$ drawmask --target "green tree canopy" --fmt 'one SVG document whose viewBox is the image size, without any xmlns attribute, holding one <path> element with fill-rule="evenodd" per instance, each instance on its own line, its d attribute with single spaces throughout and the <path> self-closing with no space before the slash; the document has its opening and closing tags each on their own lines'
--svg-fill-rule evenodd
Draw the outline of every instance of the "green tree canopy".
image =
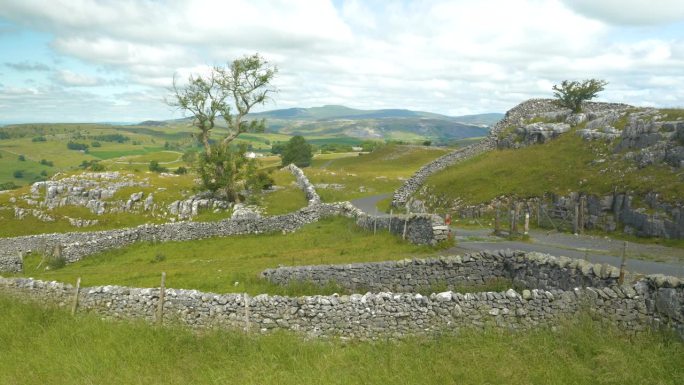
<svg viewBox="0 0 684 385">
<path fill-rule="evenodd" d="M 291 138 L 287 143 L 282 154 L 282 165 L 285 166 L 293 163 L 299 167 L 305 167 L 310 165 L 313 156 L 312 151 L 312 146 L 301 136 L 298 135 Z"/>
<path fill-rule="evenodd" d="M 608 82 L 598 79 L 588 79 L 581 81 L 572 81 L 564 80 L 559 87 L 559 85 L 554 85 L 552 89 L 555 91 L 554 96 L 557 100 L 558 105 L 569 108 L 575 113 L 580 112 L 584 101 L 588 101 L 596 97 L 599 92 L 603 91 Z"/>
</svg>

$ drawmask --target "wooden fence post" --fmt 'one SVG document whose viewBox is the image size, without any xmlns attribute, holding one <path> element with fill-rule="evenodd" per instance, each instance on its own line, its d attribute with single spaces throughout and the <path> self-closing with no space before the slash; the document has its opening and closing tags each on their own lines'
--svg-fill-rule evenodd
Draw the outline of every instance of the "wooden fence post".
<svg viewBox="0 0 684 385">
<path fill-rule="evenodd" d="M 245 320 L 245 331 L 248 332 L 250 331 L 250 312 L 249 303 L 250 301 L 248 293 L 244 293 L 244 303 L 245 317 L 244 322 Z"/>
<path fill-rule="evenodd" d="M 407 214 L 405 219 L 404 221 L 404 225 L 403 230 L 402 239 L 406 240 L 407 228 L 410 214 L 410 210 L 407 210 Z"/>
<path fill-rule="evenodd" d="M 524 234 L 525 236 L 529 235 L 529 222 L 530 216 L 529 212 L 527 212 L 525 213 L 524 230 Z"/>
<path fill-rule="evenodd" d="M 495 218 L 494 224 L 494 228 L 495 234 L 498 234 L 500 231 L 500 215 L 499 204 L 497 201 L 496 205 Z"/>
<path fill-rule="evenodd" d="M 579 207 L 578 203 L 575 203 L 574 206 L 574 215 L 573 228 L 573 232 L 574 234 L 578 234 L 579 222 L 579 217 L 578 219 L 579 213 Z"/>
<path fill-rule="evenodd" d="M 165 285 L 166 273 L 162 271 L 161 276 L 161 281 L 159 297 L 157 309 L 157 312 L 156 321 L 158 325 L 162 325 L 163 319 L 163 311 L 165 296 Z"/>
<path fill-rule="evenodd" d="M 579 234 L 583 234 L 584 229 L 585 225 L 585 214 L 584 216 L 586 205 L 586 196 L 582 195 L 580 198 L 579 217 L 579 224 L 578 222 L 579 230 Z"/>
<path fill-rule="evenodd" d="M 79 276 L 77 279 L 75 291 L 72 304 L 71 312 L 72 316 L 75 315 L 78 305 L 79 295 L 80 289 L 81 279 Z"/>
<path fill-rule="evenodd" d="M 625 274 L 626 261 L 626 257 L 627 241 L 623 241 L 623 248 L 621 261 L 620 272 L 618 282 L 621 286 L 624 282 Z"/>
<path fill-rule="evenodd" d="M 515 231 L 515 226 L 516 228 L 515 222 L 516 218 L 515 217 L 515 210 L 513 209 L 510 210 L 509 231 L 509 236 L 513 236 L 513 235 Z"/>
<path fill-rule="evenodd" d="M 388 227 L 389 233 L 392 233 L 391 229 L 393 213 L 393 209 L 390 209 L 389 218 L 389 223 Z"/>
</svg>

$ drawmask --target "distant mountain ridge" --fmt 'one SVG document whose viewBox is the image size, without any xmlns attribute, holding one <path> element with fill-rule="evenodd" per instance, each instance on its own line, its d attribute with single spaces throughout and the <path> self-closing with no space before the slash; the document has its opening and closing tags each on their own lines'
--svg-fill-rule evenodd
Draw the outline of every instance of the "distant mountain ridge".
<svg viewBox="0 0 684 385">
<path fill-rule="evenodd" d="M 271 132 L 305 136 L 322 135 L 331 135 L 373 139 L 403 139 L 410 140 L 429 139 L 443 142 L 486 135 L 489 127 L 502 118 L 504 114 L 492 113 L 454 117 L 427 112 L 398 109 L 361 110 L 339 105 L 326 105 L 321 107 L 280 109 L 251 114 L 247 118 L 266 119 L 267 129 Z"/>
<path fill-rule="evenodd" d="M 504 114 L 498 113 L 490 113 L 459 116 L 450 116 L 434 113 L 404 109 L 388 109 L 366 110 L 356 109 L 338 105 L 325 105 L 320 107 L 280 109 L 251 114 L 248 116 L 256 118 L 266 118 L 304 120 L 329 120 L 348 119 L 352 120 L 359 119 L 407 118 L 427 118 L 451 120 L 462 123 L 477 124 L 491 126 L 499 120 L 503 118 Z"/>
<path fill-rule="evenodd" d="M 339 105 L 325 105 L 320 107 L 280 109 L 249 114 L 246 119 L 265 119 L 268 132 L 315 137 L 325 136 L 348 137 L 367 139 L 389 139 L 413 141 L 422 140 L 432 140 L 436 142 L 444 142 L 487 135 L 489 127 L 505 116 L 499 113 L 493 113 L 459 116 L 448 116 L 435 113 L 398 109 L 361 110 Z M 141 125 L 160 126 L 165 122 L 148 121 Z M 192 119 L 188 117 L 167 122 L 185 122 L 189 123 Z M 216 124 L 223 125 L 223 121 L 219 119 Z"/>
</svg>

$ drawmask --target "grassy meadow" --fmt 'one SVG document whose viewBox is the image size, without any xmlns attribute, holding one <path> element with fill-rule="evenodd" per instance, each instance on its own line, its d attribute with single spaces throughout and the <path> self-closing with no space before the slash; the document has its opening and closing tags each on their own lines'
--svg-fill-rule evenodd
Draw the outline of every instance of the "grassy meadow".
<svg viewBox="0 0 684 385">
<path fill-rule="evenodd" d="M 425 164 L 447 153 L 450 149 L 433 147 L 415 146 L 387 145 L 367 154 L 350 153 L 348 157 L 343 154 L 332 154 L 315 158 L 311 166 L 304 170 L 311 182 L 315 184 L 335 184 L 342 185 L 340 189 L 330 188 L 317 188 L 318 193 L 324 202 L 332 202 L 349 200 L 365 196 L 369 196 L 392 192 L 416 171 Z"/>
<path fill-rule="evenodd" d="M 380 339 L 374 342 L 310 339 L 283 332 L 266 335 L 248 334 L 236 331 L 205 331 L 198 333 L 180 327 L 158 328 L 139 322 L 108 322 L 88 314 L 78 314 L 73 318 L 66 310 L 21 303 L 0 295 L 0 384 L 36 384 L 199 384 L 511 384 L 679 384 L 684 374 L 684 344 L 673 336 L 657 333 L 627 335 L 610 326 L 594 323 L 582 315 L 566 321 L 556 330 L 539 329 L 526 333 L 511 333 L 494 330 L 477 331 L 463 330 L 457 335 L 413 337 L 398 341 Z"/>
<path fill-rule="evenodd" d="M 19 275 L 48 281 L 75 282 L 77 277 L 81 277 L 83 286 L 106 285 L 110 284 L 138 287 L 151 287 L 158 286 L 161 271 L 167 272 L 167 287 L 191 289 L 217 293 L 236 292 L 286 294 L 318 293 L 320 289 L 313 287 L 281 287 L 269 284 L 259 278 L 259 273 L 265 269 L 285 265 L 335 264 L 423 257 L 438 252 L 434 247 L 414 245 L 386 232 L 373 233 L 362 230 L 351 219 L 341 218 L 331 218 L 307 225 L 294 233 L 286 234 L 279 233 L 212 238 L 198 241 L 151 243 L 141 243 L 91 256 L 80 261 L 55 270 L 45 270 L 41 255 L 32 254 L 25 258 L 24 272 Z"/>
</svg>

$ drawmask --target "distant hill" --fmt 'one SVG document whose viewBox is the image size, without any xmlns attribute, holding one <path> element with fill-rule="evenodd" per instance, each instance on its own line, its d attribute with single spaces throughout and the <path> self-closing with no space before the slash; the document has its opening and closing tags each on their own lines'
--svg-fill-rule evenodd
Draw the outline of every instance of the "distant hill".
<svg viewBox="0 0 684 385">
<path fill-rule="evenodd" d="M 259 119 L 266 118 L 267 128 L 270 132 L 308 136 L 319 135 L 340 135 L 360 138 L 399 139 L 416 140 L 422 138 L 445 142 L 466 138 L 483 136 L 487 134 L 488 128 L 501 118 L 503 114 L 494 113 L 453 117 L 433 113 L 403 109 L 360 110 L 338 105 L 326 105 L 322 107 L 281 109 L 250 114 L 250 118 Z"/>
<path fill-rule="evenodd" d="M 339 105 L 326 105 L 321 107 L 281 109 L 249 114 L 247 119 L 266 119 L 267 132 L 291 135 L 301 135 L 307 137 L 348 137 L 362 139 L 388 139 L 412 141 L 432 140 L 434 142 L 446 143 L 463 139 L 485 136 L 492 125 L 502 118 L 504 114 L 494 113 L 460 116 L 448 116 L 434 113 L 401 109 L 360 110 Z M 188 125 L 192 122 L 192 118 L 187 117 L 163 122 L 155 121 L 140 122 L 140 126 Z M 217 128 L 226 127 L 222 119 L 217 119 Z"/>
</svg>

